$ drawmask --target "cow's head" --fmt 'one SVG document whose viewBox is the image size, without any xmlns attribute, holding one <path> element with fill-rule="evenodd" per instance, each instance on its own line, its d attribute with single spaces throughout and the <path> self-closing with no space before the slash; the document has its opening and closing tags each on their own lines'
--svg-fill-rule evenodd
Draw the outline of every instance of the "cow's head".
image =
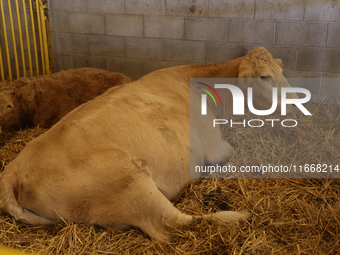
<svg viewBox="0 0 340 255">
<path fill-rule="evenodd" d="M 238 75 L 239 81 L 238 85 L 243 91 L 245 95 L 248 87 L 253 87 L 253 104 L 256 109 L 261 110 L 269 109 L 272 105 L 272 87 L 278 87 L 278 105 L 276 113 L 279 113 L 281 108 L 281 87 L 291 87 L 284 76 L 283 77 L 282 70 L 283 64 L 281 59 L 273 59 L 272 55 L 263 47 L 260 47 L 253 50 L 245 56 L 240 59 L 240 63 Z M 294 114 L 298 109 L 292 105 L 287 105 L 287 114 Z M 286 98 L 298 98 L 297 93 L 288 93 Z"/>
<path fill-rule="evenodd" d="M 19 114 L 17 113 L 15 99 L 15 92 L 9 91 L 4 91 L 0 92 L 0 134 L 4 131 L 10 130 L 15 127 L 19 125 Z"/>
</svg>

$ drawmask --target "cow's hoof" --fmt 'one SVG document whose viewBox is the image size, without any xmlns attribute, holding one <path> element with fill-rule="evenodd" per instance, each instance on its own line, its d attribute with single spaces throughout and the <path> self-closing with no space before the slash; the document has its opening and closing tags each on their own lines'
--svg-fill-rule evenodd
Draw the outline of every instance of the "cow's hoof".
<svg viewBox="0 0 340 255">
<path fill-rule="evenodd" d="M 245 219 L 252 215 L 251 214 L 249 211 L 245 210 L 237 212 L 235 211 L 224 211 L 215 213 L 213 216 L 214 219 L 218 219 L 222 221 L 228 221 L 235 222 L 241 219 Z"/>
</svg>

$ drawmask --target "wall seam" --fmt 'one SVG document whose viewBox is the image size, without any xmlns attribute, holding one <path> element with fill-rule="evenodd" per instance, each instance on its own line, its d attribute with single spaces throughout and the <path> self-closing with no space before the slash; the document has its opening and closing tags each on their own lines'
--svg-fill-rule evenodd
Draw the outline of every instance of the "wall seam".
<svg viewBox="0 0 340 255">
<path fill-rule="evenodd" d="M 302 21 L 306 20 L 304 19 L 305 15 L 306 3 L 307 0 L 304 0 L 303 8 L 302 17 Z"/>
<path fill-rule="evenodd" d="M 327 43 L 329 28 L 329 23 L 327 23 L 326 30 L 326 34 L 325 43 L 324 47 L 327 47 Z"/>
</svg>

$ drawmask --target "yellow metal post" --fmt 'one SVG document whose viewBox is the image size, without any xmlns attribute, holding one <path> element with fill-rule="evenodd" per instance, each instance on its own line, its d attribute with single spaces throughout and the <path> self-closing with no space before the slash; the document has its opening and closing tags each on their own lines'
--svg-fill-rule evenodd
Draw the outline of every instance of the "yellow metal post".
<svg viewBox="0 0 340 255">
<path fill-rule="evenodd" d="M 34 47 L 35 56 L 36 70 L 36 75 L 39 76 L 39 68 L 37 46 L 36 40 L 37 42 L 37 40 L 35 32 L 34 20 L 32 4 L 32 1 L 29 1 L 30 13 L 31 18 L 32 32 Z"/>
<path fill-rule="evenodd" d="M 33 77 L 32 62 L 31 54 L 30 43 L 28 29 L 28 23 L 27 19 L 26 10 L 25 0 L 22 0 L 23 10 L 24 14 L 24 18 L 26 34 L 27 47 L 28 53 L 28 58 L 30 73 L 30 77 Z"/>
<path fill-rule="evenodd" d="M 13 47 L 15 62 L 17 78 L 19 78 L 20 77 L 18 61 L 17 51 L 16 44 L 14 29 L 12 13 L 10 0 L 7 0 L 8 4 L 8 8 L 9 16 L 10 20 L 11 30 L 12 37 Z"/>
<path fill-rule="evenodd" d="M 22 60 L 23 76 L 26 77 L 26 71 L 25 60 L 23 44 L 22 35 L 21 24 L 19 11 L 18 0 L 15 0 L 16 11 L 17 17 L 18 27 L 20 43 L 21 54 Z M 19 78 L 18 76 L 17 78 Z"/>
<path fill-rule="evenodd" d="M 0 47 L 0 63 L 1 77 L 1 81 L 4 82 L 4 69 L 2 57 L 1 48 L 1 44 Z"/>
<path fill-rule="evenodd" d="M 43 42 L 41 28 L 41 21 L 39 17 L 40 15 L 39 0 L 36 0 L 37 19 L 38 23 L 39 40 L 40 42 L 41 59 L 41 61 L 43 73 L 45 75 L 46 71 L 45 73 L 44 57 Z"/>
<path fill-rule="evenodd" d="M 47 12 L 46 21 L 46 28 L 47 38 L 49 58 L 49 62 L 50 72 L 52 73 L 54 72 L 53 55 L 51 39 L 50 32 L 50 26 L 48 14 Z"/>
<path fill-rule="evenodd" d="M 6 9 L 6 17 L 3 5 L 5 0 L 0 0 L 0 20 L 2 24 L 3 32 L 0 36 L 4 38 L 4 45 L 0 45 L 5 48 L 0 48 L 0 82 L 7 79 L 7 65 L 8 69 L 9 80 L 13 81 L 12 72 L 14 69 L 13 58 L 15 62 L 16 74 L 16 78 L 20 78 L 20 75 L 26 77 L 29 69 L 30 76 L 34 77 L 34 67 L 36 70 L 36 75 L 49 74 L 53 71 L 53 60 L 47 8 L 46 1 L 43 0 L 7 0 L 8 8 L 8 13 Z M 10 29 L 11 31 L 11 37 L 13 44 L 13 50 L 11 47 L 7 34 Z M 6 18 L 10 24 L 6 30 Z M 29 29 L 29 22 L 31 23 L 32 31 L 32 35 Z M 34 49 L 31 50 L 31 40 L 33 40 Z M 16 11 L 16 18 L 12 16 L 12 12 Z M 25 39 L 27 44 L 27 56 L 26 54 L 25 43 Z M 11 7 L 11 3 L 16 6 Z M 33 62 L 35 57 L 35 67 Z M 26 4 L 29 5 L 26 10 Z M 25 36 L 25 32 L 27 38 L 23 38 Z M 5 60 L 7 56 L 7 64 Z M 24 70 L 21 72 L 21 67 Z M 22 15 L 21 11 L 23 11 L 23 17 Z M 34 2 L 35 1 L 35 6 L 33 6 Z M 18 25 L 15 24 L 16 20 Z"/>
<path fill-rule="evenodd" d="M 44 54 L 44 58 L 46 73 L 47 75 L 50 74 L 49 60 L 48 55 L 48 43 L 46 33 L 46 24 L 45 22 L 46 18 L 44 14 L 44 8 L 46 8 L 46 7 L 44 4 L 43 6 L 40 0 L 39 0 L 40 4 L 40 13 L 42 32 L 43 44 Z"/>
<path fill-rule="evenodd" d="M 3 0 L 0 0 L 1 14 L 3 26 L 3 30 L 5 43 L 6 53 L 8 68 L 8 72 L 10 81 L 12 81 L 12 76 L 11 67 L 9 51 L 8 44 L 7 31 L 6 29 L 5 18 L 3 4 Z"/>
</svg>

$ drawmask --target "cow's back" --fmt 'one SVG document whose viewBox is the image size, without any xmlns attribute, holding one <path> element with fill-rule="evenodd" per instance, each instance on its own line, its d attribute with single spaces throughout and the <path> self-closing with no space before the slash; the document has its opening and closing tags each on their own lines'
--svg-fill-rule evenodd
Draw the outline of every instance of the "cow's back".
<svg viewBox="0 0 340 255">
<path fill-rule="evenodd" d="M 140 80 L 122 87 L 111 89 L 104 94 L 72 111 L 48 131 L 28 144 L 15 161 L 10 164 L 13 171 L 17 169 L 22 181 L 28 173 L 31 177 L 26 183 L 44 183 L 42 190 L 46 191 L 45 187 L 49 185 L 55 185 L 56 176 L 64 176 L 66 180 L 78 180 L 84 170 L 88 176 L 100 174 L 104 176 L 104 171 L 121 173 L 123 171 L 119 162 L 127 159 L 115 156 L 119 150 L 130 155 L 132 163 L 149 172 L 159 189 L 169 198 L 173 198 L 183 186 L 187 185 L 190 181 L 188 169 L 190 156 L 189 115 L 189 88 L 187 84 L 174 81 L 171 85 L 161 80 L 157 80 L 157 75 L 151 83 Z M 108 156 L 106 160 L 96 161 L 89 160 L 100 152 Z M 112 160 L 112 169 L 102 169 L 102 163 Z M 27 162 L 27 158 L 33 158 L 36 160 Z M 24 170 L 21 162 L 26 162 Z M 59 162 L 63 162 L 64 167 L 60 167 Z M 11 164 L 20 164 L 15 167 Z M 36 175 L 31 173 L 36 171 Z"/>
</svg>

